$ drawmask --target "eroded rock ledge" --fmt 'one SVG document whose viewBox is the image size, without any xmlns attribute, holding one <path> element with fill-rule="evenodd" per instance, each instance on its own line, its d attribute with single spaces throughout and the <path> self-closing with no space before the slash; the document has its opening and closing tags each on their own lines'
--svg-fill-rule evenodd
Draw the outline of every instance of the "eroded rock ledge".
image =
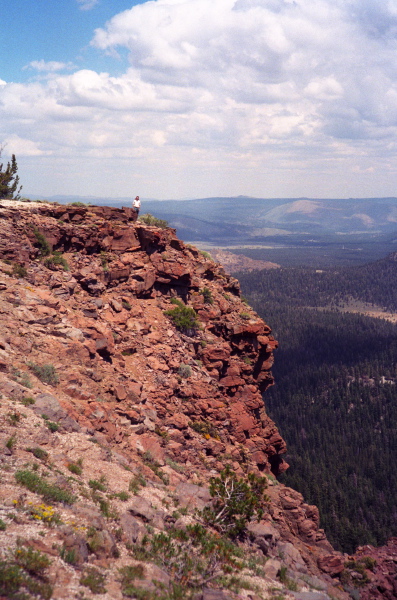
<svg viewBox="0 0 397 600">
<path fill-rule="evenodd" d="M 108 440 L 116 440 L 125 451 L 142 447 L 152 450 L 162 462 L 167 454 L 190 465 L 205 463 L 219 469 L 225 455 L 233 459 L 237 471 L 249 467 L 278 474 L 286 468 L 282 455 L 287 449 L 273 421 L 267 416 L 261 394 L 273 381 L 271 370 L 276 343 L 269 327 L 241 300 L 238 281 L 223 272 L 223 268 L 200 252 L 177 239 L 174 230 L 150 227 L 136 221 L 136 213 L 129 208 L 65 206 L 31 203 L 22 208 L 0 207 L 0 259 L 26 269 L 26 276 L 16 282 L 7 276 L 11 266 L 2 263 L 3 315 L 15 322 L 12 335 L 5 332 L 4 340 L 23 362 L 53 362 L 62 366 L 57 393 L 83 426 L 102 432 Z M 197 311 L 200 328 L 193 337 L 177 330 L 164 312 L 172 307 L 170 300 L 175 296 Z M 40 235 L 68 262 L 69 271 L 45 261 Z M 172 440 L 164 448 L 160 434 Z M 188 378 L 181 372 L 181 365 L 187 365 Z M 205 287 L 209 297 L 202 295 Z"/>
</svg>

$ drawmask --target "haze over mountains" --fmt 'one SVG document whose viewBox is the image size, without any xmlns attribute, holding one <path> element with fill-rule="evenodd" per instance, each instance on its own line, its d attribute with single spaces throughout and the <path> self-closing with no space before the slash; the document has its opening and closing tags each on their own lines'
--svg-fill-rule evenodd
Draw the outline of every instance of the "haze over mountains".
<svg viewBox="0 0 397 600">
<path fill-rule="evenodd" d="M 187 240 L 199 240 L 211 242 L 242 241 L 260 241 L 268 237 L 297 234 L 301 235 L 314 234 L 322 235 L 337 234 L 351 235 L 368 234 L 388 234 L 397 230 L 397 198 L 332 199 L 284 198 L 256 198 L 241 196 L 237 197 L 220 197 L 186 200 L 143 200 L 141 212 L 149 212 L 167 221 L 178 230 L 178 235 Z M 120 206 L 130 203 L 132 198 L 116 198 L 55 196 L 48 199 L 64 203 L 73 201 Z"/>
</svg>

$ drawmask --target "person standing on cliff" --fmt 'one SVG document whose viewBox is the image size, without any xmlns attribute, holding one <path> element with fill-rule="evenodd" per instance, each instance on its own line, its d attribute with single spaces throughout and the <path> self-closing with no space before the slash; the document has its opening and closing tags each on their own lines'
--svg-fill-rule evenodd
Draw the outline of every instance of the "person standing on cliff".
<svg viewBox="0 0 397 600">
<path fill-rule="evenodd" d="M 139 196 L 136 196 L 136 197 L 133 202 L 133 207 L 135 210 L 138 218 L 140 208 L 141 206 L 141 202 Z"/>
</svg>

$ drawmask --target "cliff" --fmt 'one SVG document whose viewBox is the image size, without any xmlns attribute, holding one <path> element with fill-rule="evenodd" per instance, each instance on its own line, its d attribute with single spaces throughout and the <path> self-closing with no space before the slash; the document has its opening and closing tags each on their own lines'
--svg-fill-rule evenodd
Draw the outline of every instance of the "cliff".
<svg viewBox="0 0 397 600">
<path fill-rule="evenodd" d="M 2 201 L 0 208 L 0 460 L 2 483 L 0 495 L 0 537 L 3 557 L 0 563 L 0 596 L 13 599 L 22 590 L 28 597 L 81 598 L 90 590 L 100 598 L 189 598 L 212 600 L 234 598 L 271 598 L 280 593 L 293 593 L 302 600 L 321 600 L 331 596 L 346 598 L 339 578 L 343 572 L 346 588 L 354 585 L 357 566 L 343 569 L 346 558 L 333 551 L 319 525 L 318 509 L 305 503 L 301 495 L 280 485 L 274 477 L 288 467 L 282 458 L 287 446 L 263 407 L 262 392 L 274 382 L 270 371 L 276 344 L 270 329 L 241 299 L 238 282 L 204 254 L 178 240 L 173 231 L 139 223 L 133 210 Z M 228 466 L 243 480 L 249 473 L 266 478 L 268 501 L 259 522 L 253 520 L 233 546 L 248 559 L 244 564 L 219 551 L 194 576 L 185 564 L 190 553 L 198 566 L 209 549 L 202 541 L 181 540 L 190 526 L 204 522 L 198 510 L 211 505 L 210 480 Z M 361 583 L 374 582 L 374 564 L 367 563 Z M 230 582 L 230 572 L 241 571 L 245 585 Z M 214 544 L 220 533 L 206 524 L 209 538 Z M 158 557 L 159 540 L 172 550 Z"/>
</svg>

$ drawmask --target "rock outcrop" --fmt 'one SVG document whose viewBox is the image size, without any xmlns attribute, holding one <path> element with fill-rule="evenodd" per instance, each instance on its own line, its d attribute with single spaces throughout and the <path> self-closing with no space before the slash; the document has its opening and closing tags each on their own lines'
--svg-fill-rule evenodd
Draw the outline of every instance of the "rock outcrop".
<svg viewBox="0 0 397 600">
<path fill-rule="evenodd" d="M 211 502 L 207 483 L 229 464 L 240 478 L 251 472 L 267 479 L 269 501 L 261 522 L 251 522 L 240 546 L 263 571 L 244 569 L 254 591 L 225 591 L 215 575 L 203 580 L 194 598 L 273 598 L 275 586 L 301 600 L 320 600 L 331 597 L 348 598 L 340 583 L 343 572 L 347 590 L 356 580 L 345 564 L 347 558 L 333 550 L 319 526 L 318 508 L 308 505 L 300 494 L 279 484 L 275 477 L 288 467 L 282 458 L 287 446 L 266 411 L 261 395 L 273 382 L 271 369 L 276 342 L 269 328 L 240 297 L 239 284 L 205 254 L 179 240 L 173 231 L 139 223 L 132 209 L 27 203 L 21 207 L 2 201 L 0 208 L 0 463 L 3 484 L 0 499 L 0 544 L 4 549 L 0 570 L 0 596 L 12 597 L 1 570 L 17 563 L 25 587 L 30 585 L 18 558 L 21 544 L 49 557 L 48 574 L 34 573 L 36 585 L 52 585 L 52 598 L 82 598 L 85 576 L 106 577 L 106 591 L 99 592 L 103 598 L 136 597 L 125 588 L 126 567 L 142 597 L 175 598 L 171 595 L 158 596 L 158 589 L 169 590 L 177 567 L 143 558 L 142 541 L 154 533 L 182 529 L 199 520 L 199 512 Z M 188 324 L 172 318 L 177 308 L 191 319 Z M 373 573 L 359 582 L 365 589 L 370 579 L 373 590 L 377 580 Z M 381 577 L 391 599 L 392 577 Z M 45 501 L 58 489 L 56 509 Z M 50 597 L 42 587 L 38 597 Z"/>
</svg>

